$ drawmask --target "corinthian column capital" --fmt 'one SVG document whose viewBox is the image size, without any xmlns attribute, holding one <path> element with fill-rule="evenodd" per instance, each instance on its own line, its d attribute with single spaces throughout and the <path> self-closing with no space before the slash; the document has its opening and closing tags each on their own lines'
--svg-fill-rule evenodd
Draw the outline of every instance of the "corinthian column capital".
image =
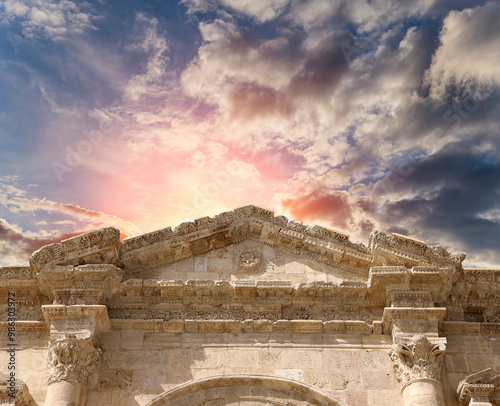
<svg viewBox="0 0 500 406">
<path fill-rule="evenodd" d="M 91 337 L 85 338 L 77 338 L 74 334 L 70 334 L 65 338 L 50 341 L 47 359 L 49 371 L 49 383 L 60 381 L 77 381 L 86 387 L 89 377 L 99 366 L 101 357 L 101 349 L 95 348 Z"/>
<path fill-rule="evenodd" d="M 403 389 L 414 380 L 423 379 L 432 379 L 440 381 L 441 371 L 443 361 L 443 357 L 446 350 L 446 339 L 440 338 L 429 340 L 423 335 L 416 335 L 410 340 L 396 339 L 389 353 L 398 380 L 401 384 Z"/>
</svg>

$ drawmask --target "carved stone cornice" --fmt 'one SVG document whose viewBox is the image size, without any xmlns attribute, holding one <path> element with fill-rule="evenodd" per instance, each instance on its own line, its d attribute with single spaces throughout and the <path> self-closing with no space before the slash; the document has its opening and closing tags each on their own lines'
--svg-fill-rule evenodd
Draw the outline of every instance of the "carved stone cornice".
<svg viewBox="0 0 500 406">
<path fill-rule="evenodd" d="M 3 285 L 8 281 L 14 282 L 13 284 L 19 283 L 21 281 L 29 281 L 36 282 L 36 276 L 33 270 L 29 267 L 0 267 L 0 280 Z"/>
<path fill-rule="evenodd" d="M 52 340 L 49 345 L 47 360 L 49 371 L 49 383 L 60 381 L 77 381 L 86 386 L 90 375 L 99 367 L 102 353 L 100 348 L 95 348 L 91 337 L 85 338 L 77 338 L 74 334 L 69 334 L 66 338 Z"/>
<path fill-rule="evenodd" d="M 272 211 L 254 206 L 244 206 L 233 211 L 222 213 L 212 218 L 207 217 L 183 223 L 173 230 L 170 227 L 123 240 L 121 255 L 127 274 L 134 274 L 138 271 L 174 262 L 194 256 L 202 255 L 210 251 L 247 240 L 259 241 L 266 245 L 282 249 L 301 256 L 360 274 L 366 274 L 370 265 L 371 255 L 363 245 L 350 242 L 348 235 L 320 226 L 307 226 L 295 221 L 290 221 L 284 216 L 275 217 Z"/>
<path fill-rule="evenodd" d="M 50 298 L 54 298 L 53 304 L 76 305 L 96 305 L 101 304 L 114 293 L 118 291 L 120 282 L 123 276 L 123 270 L 112 265 L 106 264 L 89 264 L 91 265 L 73 266 L 52 266 L 43 268 L 37 275 L 42 293 Z"/>
<path fill-rule="evenodd" d="M 384 292 L 385 296 L 390 299 L 393 291 L 401 292 L 406 291 L 425 291 L 430 293 L 433 303 L 442 303 L 448 298 L 453 287 L 453 284 L 457 277 L 457 268 L 451 267 L 440 267 L 416 266 L 410 269 L 403 266 L 385 266 L 381 267 L 371 267 L 368 279 L 368 285 L 369 289 L 374 291 L 378 290 Z"/>
<path fill-rule="evenodd" d="M 211 217 L 205 217 L 189 222 L 184 222 L 173 230 L 169 227 L 126 239 L 121 244 L 119 240 L 120 231 L 113 228 L 107 228 L 95 231 L 44 247 L 34 253 L 30 259 L 31 270 L 38 273 L 41 269 L 55 265 L 93 264 L 100 263 L 123 266 L 127 274 L 132 275 L 144 270 L 161 266 L 205 253 L 247 240 L 253 240 L 316 261 L 328 264 L 337 268 L 362 275 L 367 275 L 370 267 L 381 265 L 402 265 L 410 268 L 416 266 L 458 267 L 464 258 L 463 254 L 451 254 L 439 247 L 428 247 L 425 243 L 396 234 L 372 233 L 368 248 L 362 244 L 350 242 L 348 235 L 322 226 L 309 226 L 282 216 L 275 216 L 271 210 L 249 205 Z"/>
<path fill-rule="evenodd" d="M 499 389 L 500 389 L 500 375 L 493 374 L 492 369 L 489 368 L 468 376 L 458 384 L 457 395 L 459 402 L 459 406 L 467 406 L 471 402 L 480 402 L 489 403 L 491 393 Z"/>
<path fill-rule="evenodd" d="M 52 244 L 41 248 L 33 253 L 30 258 L 30 267 L 35 272 L 39 272 L 43 268 L 52 265 L 96 264 L 109 264 L 120 265 L 119 257 L 120 241 L 120 231 L 112 227 L 108 227 L 101 230 L 97 230 L 65 240 L 60 243 Z"/>
<path fill-rule="evenodd" d="M 11 380 L 10 376 L 2 374 L 0 374 L 0 404 L 4 400 L 12 400 L 12 398 L 8 395 L 14 393 L 15 397 L 15 403 L 11 403 L 17 406 L 32 406 L 33 399 L 26 384 L 22 380 L 18 379 Z M 14 387 L 14 391 L 10 390 Z"/>
<path fill-rule="evenodd" d="M 391 290 L 388 295 L 386 305 L 393 308 L 397 307 L 410 308 L 427 308 L 434 307 L 434 302 L 431 295 L 429 291 L 405 290 Z"/>
<path fill-rule="evenodd" d="M 373 265 L 392 266 L 404 265 L 406 267 L 410 268 L 414 266 L 423 265 L 443 267 L 455 267 L 460 265 L 466 257 L 465 253 L 459 252 L 448 253 L 445 249 L 440 246 L 429 246 L 424 242 L 395 233 L 389 234 L 377 231 L 370 234 L 369 248 L 374 254 Z"/>
<path fill-rule="evenodd" d="M 473 268 L 469 269 L 463 269 L 453 287 L 448 304 L 456 308 L 455 314 L 450 314 L 450 320 L 460 321 L 483 322 L 483 321 L 495 323 L 500 322 L 500 270 L 496 269 L 488 269 Z"/>
<path fill-rule="evenodd" d="M 432 379 L 440 381 L 443 358 L 446 348 L 446 338 L 441 338 L 429 339 L 423 335 L 417 335 L 409 340 L 396 337 L 392 348 L 389 353 L 397 379 L 401 384 L 403 389 L 413 381 L 419 379 Z"/>
</svg>

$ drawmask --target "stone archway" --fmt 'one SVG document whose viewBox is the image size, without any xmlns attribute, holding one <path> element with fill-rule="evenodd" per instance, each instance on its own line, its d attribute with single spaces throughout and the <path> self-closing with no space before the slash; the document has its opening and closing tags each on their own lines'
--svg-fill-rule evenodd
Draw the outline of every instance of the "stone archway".
<svg viewBox="0 0 500 406">
<path fill-rule="evenodd" d="M 216 376 L 190 381 L 164 393 L 150 402 L 145 406 L 271 406 L 345 406 L 342 402 L 307 384 L 285 378 L 262 375 L 235 375 Z"/>
</svg>

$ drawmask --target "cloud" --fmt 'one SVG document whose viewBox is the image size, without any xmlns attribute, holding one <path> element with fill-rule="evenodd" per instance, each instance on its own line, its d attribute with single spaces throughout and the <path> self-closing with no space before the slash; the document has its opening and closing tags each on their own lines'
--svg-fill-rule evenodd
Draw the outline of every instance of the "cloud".
<svg viewBox="0 0 500 406">
<path fill-rule="evenodd" d="M 384 211 L 383 220 L 384 224 L 391 222 L 407 229 L 420 238 L 437 242 L 441 240 L 453 245 L 455 249 L 461 249 L 469 254 L 469 260 L 476 264 L 487 264 L 487 259 L 496 256 L 500 234 L 500 222 L 498 217 L 494 215 L 500 208 L 500 163 L 497 157 L 500 146 L 498 142 L 487 152 L 474 151 L 465 143 L 450 144 L 435 154 L 422 161 L 415 169 L 414 173 L 402 182 L 396 185 L 396 194 L 384 199 L 385 193 L 379 197 L 383 202 Z"/>
<path fill-rule="evenodd" d="M 4 219 L 0 217 L 0 266 L 27 266 L 29 257 L 33 252 L 42 247 L 53 243 L 57 243 L 61 241 L 75 236 L 81 234 L 80 232 L 65 234 L 59 233 L 50 238 L 41 238 L 28 235 L 15 225 L 9 223 Z"/>
<path fill-rule="evenodd" d="M 500 3 L 492 1 L 484 5 L 459 11 L 451 11 L 444 21 L 443 28 L 440 35 L 440 45 L 433 57 L 431 65 L 425 76 L 426 82 L 430 85 L 432 97 L 439 98 L 445 95 L 447 86 L 454 85 L 469 85 L 473 84 L 480 85 L 500 85 L 500 72 L 498 68 L 500 64 L 500 27 L 498 23 L 500 16 Z M 478 91 L 473 96 L 478 97 Z"/>
<path fill-rule="evenodd" d="M 133 76 L 128 82 L 123 93 L 124 98 L 136 102 L 146 93 L 149 97 L 156 97 L 164 95 L 165 85 L 164 81 L 166 70 L 166 65 L 169 59 L 167 55 L 169 48 L 166 38 L 158 34 L 158 19 L 154 18 L 149 18 L 144 15 L 139 13 L 136 18 L 136 22 L 143 31 L 143 34 L 138 36 L 133 43 L 126 48 L 131 51 L 138 51 L 149 54 L 144 72 Z"/>
<path fill-rule="evenodd" d="M 5 25 L 10 25 L 16 22 L 21 24 L 23 36 L 27 39 L 34 39 L 38 37 L 47 38 L 54 40 L 61 40 L 71 33 L 81 34 L 85 29 L 95 29 L 92 20 L 97 18 L 87 3 L 77 3 L 67 0 L 58 1 L 44 0 L 3 0 L 0 5 L 3 9 L 3 17 L 0 22 Z M 19 41 L 23 40 L 19 37 Z"/>
<path fill-rule="evenodd" d="M 32 196 L 26 191 L 4 181 L 0 181 L 0 205 L 10 213 L 21 218 L 35 218 L 40 215 L 45 217 L 56 216 L 52 221 L 39 224 L 52 226 L 52 232 L 56 234 L 60 233 L 59 226 L 69 227 L 73 230 L 75 229 L 90 230 L 110 226 L 120 229 L 124 235 L 129 236 L 140 234 L 141 230 L 133 223 L 122 219 L 114 215 L 89 210 L 79 206 L 65 203 L 61 203 L 46 199 L 40 199 Z M 49 229 L 44 233 L 50 233 Z"/>
<path fill-rule="evenodd" d="M 480 181 L 495 171 L 499 129 L 498 48 L 498 4 L 490 3 L 467 9 L 466 1 L 312 0 L 307 2 L 287 1 L 186 0 L 174 19 L 155 10 L 128 12 L 126 34 L 119 38 L 115 26 L 108 27 L 113 37 L 97 45 L 84 36 L 73 36 L 63 55 L 50 56 L 53 81 L 39 74 L 33 90 L 42 95 L 52 114 L 45 129 L 25 142 L 33 150 L 28 165 L 22 168 L 24 178 L 42 185 L 35 195 L 11 179 L 3 181 L 1 214 L 24 238 L 41 238 L 112 224 L 132 235 L 137 232 L 136 223 L 145 231 L 251 203 L 263 205 L 309 223 L 318 223 L 350 233 L 352 239 L 366 242 L 371 229 L 396 231 L 465 251 L 478 263 L 491 263 L 498 256 L 487 243 L 483 248 L 473 242 L 481 232 L 495 238 L 499 209 L 492 201 L 496 194 Z M 3 23 L 34 26 L 34 34 L 54 39 L 70 35 L 72 24 L 85 28 L 84 18 L 78 23 L 77 10 L 62 2 L 67 12 L 43 0 L 10 2 Z M 64 162 L 68 148 L 76 149 L 83 139 L 81 128 L 90 129 L 94 122 L 107 124 L 106 139 L 64 178 L 65 191 L 53 191 L 42 174 L 52 161 Z M 97 21 L 93 11 L 78 3 L 79 12 L 87 14 L 91 25 Z M 79 86 L 57 85 L 61 78 L 68 78 Z M 469 197 L 465 186 L 481 197 L 477 201 Z M 81 190 L 92 189 L 92 197 L 81 197 Z M 43 200 L 45 192 L 62 197 Z M 22 88 L 26 77 L 20 75 L 16 83 Z M 42 31 L 41 21 L 53 31 Z"/>
<path fill-rule="evenodd" d="M 275 19 L 285 8 L 289 4 L 289 0 L 223 0 L 216 2 L 209 0 L 184 0 L 181 2 L 187 5 L 189 13 L 205 12 L 209 12 L 213 10 L 217 10 L 219 6 L 226 6 L 229 10 L 254 18 L 260 22 L 264 22 Z"/>
</svg>

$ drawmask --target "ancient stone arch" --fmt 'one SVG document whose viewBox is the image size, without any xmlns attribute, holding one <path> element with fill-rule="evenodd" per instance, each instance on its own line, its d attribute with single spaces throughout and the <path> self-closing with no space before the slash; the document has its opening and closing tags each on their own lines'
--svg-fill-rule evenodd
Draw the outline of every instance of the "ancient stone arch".
<svg viewBox="0 0 500 406">
<path fill-rule="evenodd" d="M 190 381 L 166 392 L 150 402 L 145 406 L 261 406 L 345 406 L 345 404 L 310 385 L 290 379 L 280 377 L 263 375 L 247 375 L 233 374 L 214 376 Z"/>
</svg>

